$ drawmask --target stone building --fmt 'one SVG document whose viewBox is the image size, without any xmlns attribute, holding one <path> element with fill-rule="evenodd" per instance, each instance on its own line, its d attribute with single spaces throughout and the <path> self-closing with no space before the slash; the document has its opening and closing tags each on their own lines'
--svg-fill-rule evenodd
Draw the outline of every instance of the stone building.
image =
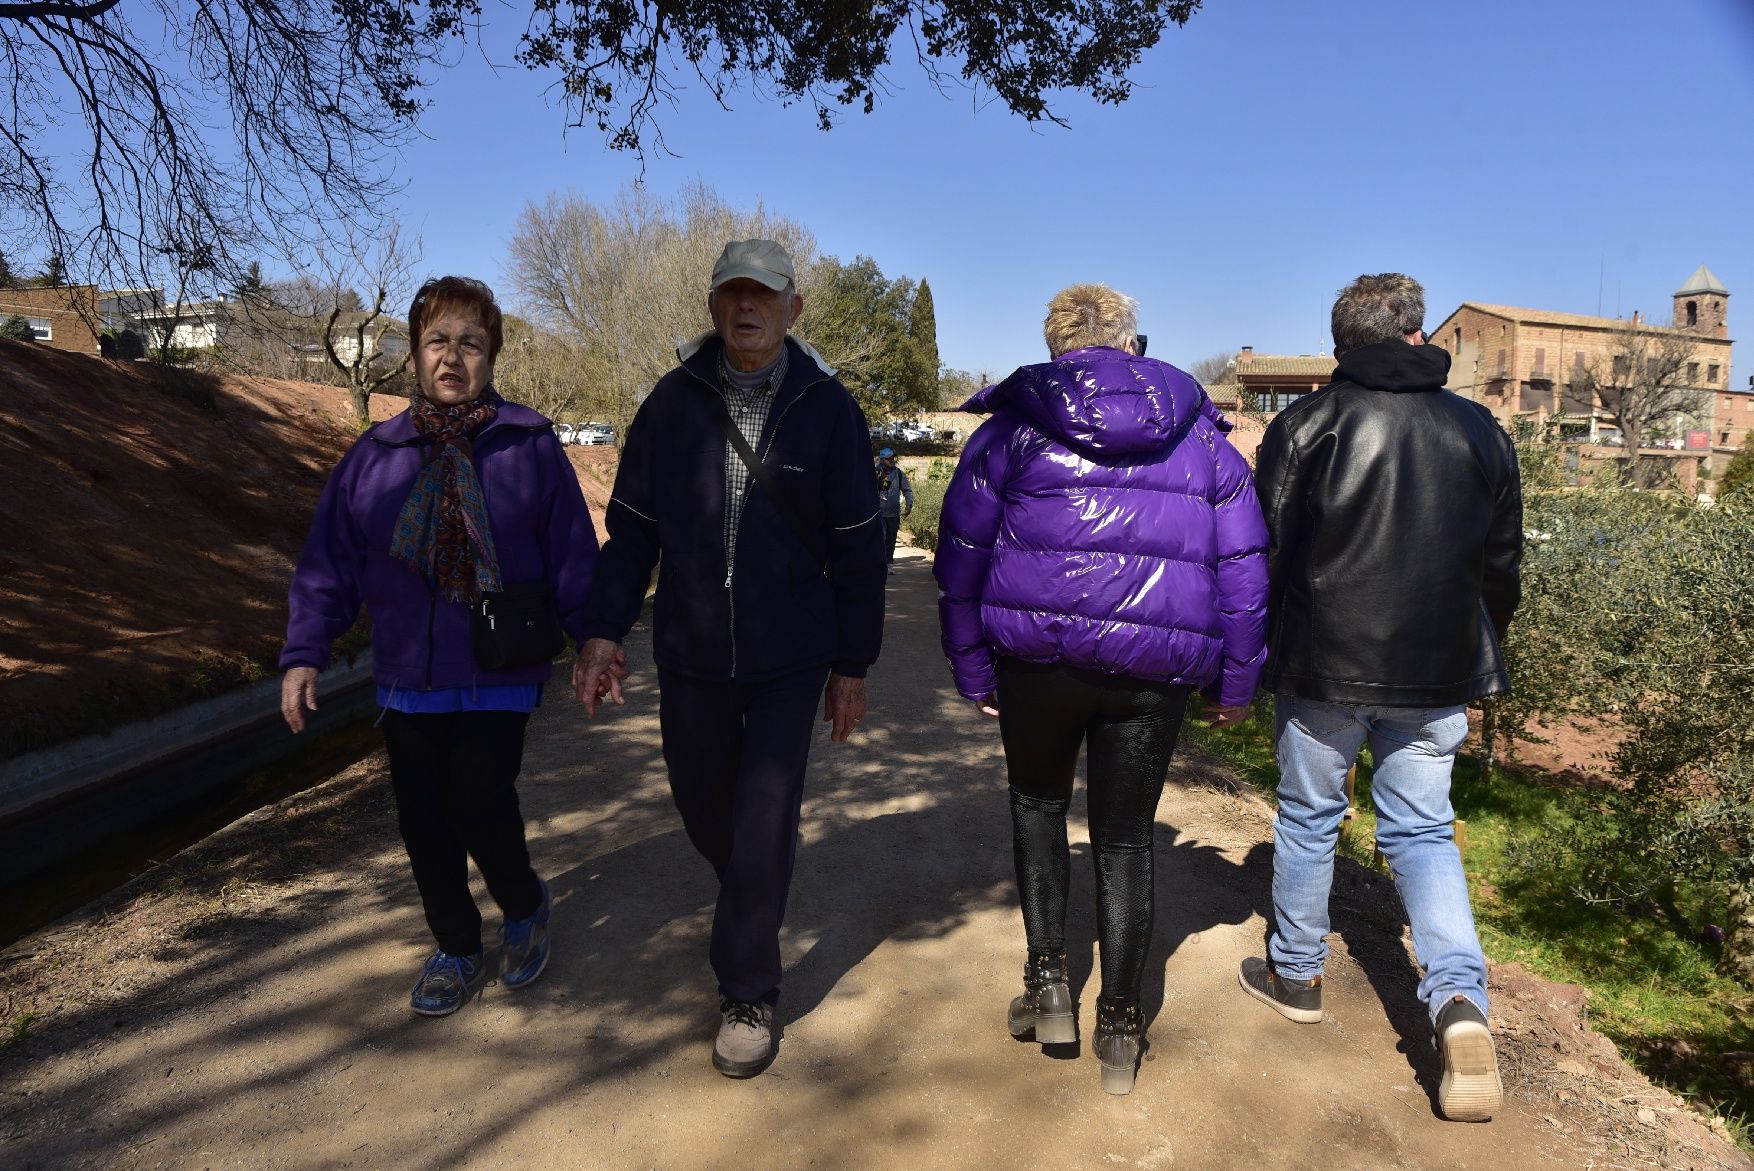
<svg viewBox="0 0 1754 1171">
<path fill-rule="evenodd" d="M 1570 394 L 1574 371 L 1613 370 L 1620 343 L 1629 329 L 1655 341 L 1679 332 L 1689 335 L 1695 348 L 1687 363 L 1687 381 L 1701 391 L 1702 415 L 1674 421 L 1663 445 L 1681 442 L 1687 431 L 1708 430 L 1714 444 L 1724 428 L 1714 426 L 1712 415 L 1729 390 L 1732 343 L 1727 330 L 1727 290 L 1703 264 L 1674 294 L 1671 323 L 1646 321 L 1636 310 L 1630 320 L 1466 301 L 1427 334 L 1430 341 L 1449 350 L 1453 359 L 1447 388 L 1484 404 L 1508 427 L 1520 417 L 1542 423 L 1556 418 L 1562 437 L 1609 443 L 1618 441 L 1614 427 L 1592 404 Z"/>
<path fill-rule="evenodd" d="M 37 342 L 59 349 L 94 355 L 99 353 L 97 326 L 100 320 L 97 288 L 88 284 L 54 287 L 0 288 L 0 320 L 18 315 L 28 323 Z"/>
</svg>

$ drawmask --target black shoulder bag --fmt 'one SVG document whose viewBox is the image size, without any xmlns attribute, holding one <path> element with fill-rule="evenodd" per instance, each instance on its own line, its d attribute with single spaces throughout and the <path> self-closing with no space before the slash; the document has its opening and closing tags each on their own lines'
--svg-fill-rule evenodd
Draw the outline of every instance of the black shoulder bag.
<svg viewBox="0 0 1754 1171">
<path fill-rule="evenodd" d="M 471 604 L 472 649 L 478 666 L 484 670 L 501 671 L 532 667 L 551 662 L 565 647 L 565 636 L 560 624 L 554 591 L 547 580 L 506 584 L 500 591 L 482 592 Z"/>
<path fill-rule="evenodd" d="M 825 550 L 819 533 L 812 532 L 793 500 L 782 491 L 770 468 L 762 462 L 730 415 L 721 395 L 706 383 L 697 380 L 692 382 L 731 445 L 736 451 L 754 480 L 764 491 L 799 539 L 825 579 L 831 576 Z"/>
</svg>

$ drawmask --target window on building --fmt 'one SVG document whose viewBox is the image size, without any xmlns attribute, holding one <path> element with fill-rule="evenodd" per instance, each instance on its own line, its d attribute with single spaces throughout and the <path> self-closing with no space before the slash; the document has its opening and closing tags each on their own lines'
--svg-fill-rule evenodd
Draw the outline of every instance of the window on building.
<svg viewBox="0 0 1754 1171">
<path fill-rule="evenodd" d="M 1507 368 L 1507 350 L 1504 348 L 1500 348 L 1497 353 L 1497 375 L 1501 377 L 1505 375 Z"/>
<path fill-rule="evenodd" d="M 1544 374 L 1545 358 L 1545 349 L 1537 347 L 1534 352 L 1533 367 L 1533 373 L 1538 376 Z"/>
<path fill-rule="evenodd" d="M 52 322 L 50 318 L 36 317 L 26 318 L 35 340 L 40 341 L 51 341 L 53 337 Z"/>
<path fill-rule="evenodd" d="M 1623 377 L 1630 373 L 1631 361 L 1629 356 L 1623 354 L 1614 356 L 1612 366 L 1615 377 Z"/>
<path fill-rule="evenodd" d="M 1689 362 L 1687 366 L 1687 380 L 1689 385 L 1698 385 L 1699 362 Z"/>
<path fill-rule="evenodd" d="M 1689 300 L 1686 304 L 1686 322 L 1689 327 L 1696 326 L 1698 318 L 1698 312 L 1697 303 Z"/>
<path fill-rule="evenodd" d="M 1574 368 L 1580 371 L 1585 368 L 1585 356 L 1583 351 L 1574 351 Z"/>
<path fill-rule="evenodd" d="M 1520 389 L 1519 410 L 1526 413 L 1550 410 L 1552 398 L 1549 385 L 1532 382 L 1523 382 Z"/>
<path fill-rule="evenodd" d="M 1455 327 L 1453 331 L 1454 343 L 1454 348 L 1458 355 L 1462 342 L 1462 335 L 1460 327 Z"/>
<path fill-rule="evenodd" d="M 1715 364 L 1709 364 L 1707 368 L 1707 383 L 1710 385 L 1715 385 L 1719 378 L 1719 365 Z"/>
</svg>

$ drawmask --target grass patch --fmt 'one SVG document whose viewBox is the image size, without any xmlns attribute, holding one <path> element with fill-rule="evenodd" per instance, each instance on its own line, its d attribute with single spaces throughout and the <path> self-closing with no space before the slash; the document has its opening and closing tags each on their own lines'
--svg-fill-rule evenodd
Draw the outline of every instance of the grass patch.
<svg viewBox="0 0 1754 1171">
<path fill-rule="evenodd" d="M 1703 926 L 1724 921 L 1725 905 L 1715 890 L 1682 885 L 1665 904 L 1592 901 L 1578 893 L 1587 880 L 1582 854 L 1553 846 L 1567 839 L 1567 830 L 1597 824 L 1609 815 L 1593 790 L 1557 783 L 1539 769 L 1502 766 L 1490 781 L 1482 780 L 1478 758 L 1465 754 L 1457 758 L 1451 800 L 1465 827 L 1465 866 L 1482 947 L 1495 962 L 1516 961 L 1544 979 L 1581 985 L 1589 990 L 1592 1024 L 1650 1079 L 1722 1116 L 1745 1150 L 1754 1142 L 1754 995 L 1716 970 L 1719 946 L 1702 941 Z M 1267 696 L 1244 724 L 1217 732 L 1189 720 L 1187 735 L 1270 796 L 1278 781 L 1272 741 L 1271 696 Z M 1358 816 L 1343 833 L 1341 850 L 1366 865 L 1373 861 L 1374 821 L 1370 800 L 1371 762 L 1368 748 L 1360 756 L 1355 794 Z"/>
</svg>

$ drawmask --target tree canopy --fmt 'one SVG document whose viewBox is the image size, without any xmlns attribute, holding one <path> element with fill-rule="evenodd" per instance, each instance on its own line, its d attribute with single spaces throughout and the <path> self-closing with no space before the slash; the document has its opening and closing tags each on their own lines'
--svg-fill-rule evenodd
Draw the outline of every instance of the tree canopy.
<svg viewBox="0 0 1754 1171">
<path fill-rule="evenodd" d="M 393 190 L 394 149 L 417 131 L 424 88 L 491 19 L 474 0 L 0 0 L 0 247 L 55 251 L 91 280 L 148 282 L 167 269 L 223 289 L 238 280 L 252 251 L 296 256 L 316 237 L 348 231 L 375 236 Z M 1058 91 L 1082 92 L 1107 104 L 1130 94 L 1129 72 L 1170 23 L 1185 24 L 1202 0 L 860 0 L 821 6 L 784 0 L 535 0 L 517 41 L 516 58 L 524 67 L 553 76 L 570 126 L 595 128 L 610 147 L 641 152 L 662 146 L 659 112 L 692 79 L 722 106 L 741 90 L 808 105 L 825 128 L 848 106 L 873 111 L 895 48 L 909 45 L 933 82 L 988 89 L 1026 120 L 1062 121 L 1050 102 Z M 52 148 L 52 126 L 73 133 L 72 149 Z"/>
<path fill-rule="evenodd" d="M 848 264 L 827 256 L 819 263 L 807 290 L 805 313 L 796 330 L 838 367 L 839 376 L 872 422 L 908 416 L 937 408 L 939 400 L 937 342 L 929 288 L 906 277 L 888 278 L 872 258 L 860 255 Z"/>
</svg>

